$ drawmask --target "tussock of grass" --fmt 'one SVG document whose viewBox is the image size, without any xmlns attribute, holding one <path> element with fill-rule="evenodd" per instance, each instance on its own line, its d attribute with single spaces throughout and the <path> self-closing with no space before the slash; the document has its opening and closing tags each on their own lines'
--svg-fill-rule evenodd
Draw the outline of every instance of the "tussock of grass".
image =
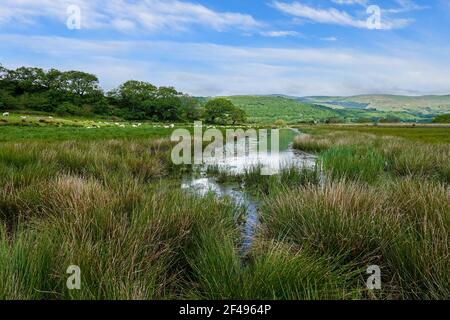
<svg viewBox="0 0 450 320">
<path fill-rule="evenodd" d="M 199 285 L 193 296 L 204 299 L 255 299 L 259 300 L 276 299 L 291 300 L 338 299 L 356 297 L 356 292 L 349 286 L 356 273 L 350 272 L 348 267 L 339 265 L 331 260 L 314 255 L 306 249 L 296 250 L 282 243 L 267 243 L 254 249 L 248 262 L 243 267 L 236 253 L 231 236 L 225 236 L 223 241 L 210 231 L 205 231 L 200 239 L 195 258 L 191 260 L 195 273 L 194 281 Z"/>
<path fill-rule="evenodd" d="M 295 190 L 288 191 L 267 201 L 263 218 L 267 237 L 286 241 L 298 246 L 309 243 L 318 254 L 334 257 L 339 256 L 362 267 L 374 264 L 380 265 L 383 269 L 389 292 L 394 296 L 398 294 L 404 298 L 446 298 L 450 294 L 448 284 L 450 277 L 448 260 L 449 252 L 449 242 L 448 233 L 450 209 L 450 196 L 448 190 L 442 184 L 430 182 L 419 182 L 413 179 L 405 179 L 379 187 L 370 187 L 356 182 L 344 181 L 329 183 L 322 188 L 315 186 L 308 186 Z"/>
<path fill-rule="evenodd" d="M 79 143 L 69 141 L 61 143 L 39 143 L 9 144 L 0 149 L 1 190 L 0 195 L 0 265 L 4 266 L 0 272 L 0 298 L 7 299 L 119 299 L 154 299 L 175 297 L 182 294 L 182 289 L 188 279 L 189 267 L 185 255 L 190 249 L 200 230 L 217 226 L 225 229 L 234 226 L 232 207 L 227 203 L 210 198 L 200 199 L 187 195 L 169 183 L 160 184 L 159 179 L 166 176 L 173 170 L 167 160 L 170 143 L 163 141 L 143 141 L 136 143 L 121 141 L 87 142 Z M 70 291 L 66 289 L 66 268 L 71 264 L 80 265 L 82 272 L 82 290 Z"/>
<path fill-rule="evenodd" d="M 14 233 L 12 243 L 3 238 L 0 255 L 1 264 L 8 266 L 1 278 L 15 279 L 15 285 L 7 281 L 0 290 L 2 298 L 39 299 L 45 298 L 108 299 L 149 299 L 168 298 L 177 296 L 181 287 L 187 282 L 187 262 L 183 252 L 188 252 L 203 228 L 230 228 L 233 224 L 231 207 L 212 198 L 199 199 L 188 197 L 180 191 L 173 191 L 162 187 L 133 190 L 133 193 L 140 193 L 140 199 L 135 199 L 134 209 L 125 208 L 122 201 L 110 196 L 108 189 L 94 182 L 72 177 L 60 177 L 56 184 L 60 192 L 47 199 L 42 209 L 45 219 L 34 219 L 28 223 L 32 228 L 20 228 Z M 66 274 L 64 270 L 71 264 L 79 265 L 82 271 L 82 290 L 69 291 L 65 287 Z M 6 237 L 7 231 L 3 230 L 2 235 Z"/>
</svg>

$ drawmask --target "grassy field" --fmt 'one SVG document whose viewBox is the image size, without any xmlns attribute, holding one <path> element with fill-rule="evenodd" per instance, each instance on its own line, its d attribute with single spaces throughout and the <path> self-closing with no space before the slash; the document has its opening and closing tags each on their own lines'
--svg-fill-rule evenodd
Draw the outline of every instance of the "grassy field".
<svg viewBox="0 0 450 320">
<path fill-rule="evenodd" d="M 73 139 L 76 140 L 93 140 L 116 139 L 133 139 L 156 138 L 168 137 L 173 129 L 149 126 L 148 124 L 139 128 L 132 128 L 131 126 L 124 128 L 114 127 L 110 127 L 98 129 L 89 129 L 82 127 L 44 127 L 40 128 L 28 127 L 19 127 L 15 126 L 11 127 L 0 127 L 0 142 L 17 141 L 22 141 L 39 140 L 43 141 L 54 140 L 61 140 L 60 141 Z"/>
<path fill-rule="evenodd" d="M 433 143 L 450 143 L 450 126 L 446 125 L 430 125 L 419 125 L 415 126 L 405 125 L 387 125 L 383 126 L 363 125 L 359 126 L 351 125 L 344 125 L 338 126 L 334 125 L 330 126 L 303 126 L 299 127 L 302 131 L 314 133 L 326 133 L 331 131 L 338 132 L 351 132 L 359 134 L 371 134 L 379 137 L 386 136 L 393 136 L 420 142 Z"/>
<path fill-rule="evenodd" d="M 228 198 L 198 197 L 180 190 L 180 178 L 192 168 L 173 166 L 169 156 L 172 145 L 167 139 L 171 129 L 144 125 L 138 128 L 97 128 L 0 126 L 0 299 L 345 299 L 450 299 L 449 237 L 450 217 L 450 144 L 442 137 L 446 131 L 431 129 L 423 140 L 411 129 L 368 129 L 388 131 L 364 132 L 365 128 L 308 127 L 308 134 L 296 139 L 294 147 L 319 154 L 319 166 L 316 171 L 284 170 L 279 177 L 263 177 L 257 172 L 248 172 L 242 179 L 261 200 L 261 223 L 253 248 L 244 258 L 239 253 L 240 233 L 235 221 L 236 209 Z M 372 291 L 366 288 L 366 267 L 378 264 L 382 271 L 382 290 Z M 66 268 L 71 265 L 80 265 L 82 278 L 81 290 L 68 290 Z M 324 169 L 324 180 L 318 178 L 319 168 Z"/>
</svg>

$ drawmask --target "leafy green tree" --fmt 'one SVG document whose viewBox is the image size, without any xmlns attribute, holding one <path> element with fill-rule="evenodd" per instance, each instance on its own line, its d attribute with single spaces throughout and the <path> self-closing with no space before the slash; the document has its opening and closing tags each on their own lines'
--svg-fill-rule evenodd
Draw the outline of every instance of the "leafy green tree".
<svg viewBox="0 0 450 320">
<path fill-rule="evenodd" d="M 156 117 L 161 120 L 181 120 L 181 94 L 176 90 L 172 87 L 160 87 L 157 91 L 156 98 L 154 101 L 154 109 Z"/>
<path fill-rule="evenodd" d="M 158 88 L 150 83 L 131 80 L 126 82 L 105 96 L 99 85 L 98 77 L 89 73 L 78 71 L 71 71 L 63 72 L 55 69 L 45 70 L 38 68 L 21 67 L 14 70 L 10 70 L 0 65 L 0 98 L 2 110 L 34 110 L 67 114 L 86 115 L 94 113 L 103 115 L 118 116 L 129 119 L 145 119 L 173 121 L 188 119 L 200 119 L 202 112 L 199 100 L 185 95 L 171 87 L 162 87 Z M 236 121 L 240 121 L 242 115 L 237 112 L 229 116 Z"/>
<path fill-rule="evenodd" d="M 208 101 L 205 106 L 205 121 L 211 123 L 229 124 L 230 123 L 235 124 L 239 122 L 244 122 L 246 118 L 246 115 L 244 111 L 236 107 L 231 101 L 224 98 L 216 98 Z"/>
<path fill-rule="evenodd" d="M 88 96 L 98 95 L 101 91 L 99 87 L 99 83 L 98 79 L 95 75 L 79 71 L 70 71 L 64 72 L 61 76 L 61 89 L 69 93 L 74 95 L 79 98 L 84 98 Z"/>
<path fill-rule="evenodd" d="M 108 96 L 112 104 L 116 105 L 120 109 L 121 109 L 125 117 L 131 119 L 144 119 L 148 116 L 153 113 L 150 109 L 152 109 L 153 102 L 155 99 L 157 87 L 149 83 L 139 81 L 131 80 L 126 82 L 114 90 L 108 93 Z"/>
<path fill-rule="evenodd" d="M 46 75 L 45 71 L 39 68 L 35 68 L 21 67 L 12 72 L 13 79 L 17 82 L 18 87 L 22 93 L 29 93 L 40 92 L 44 90 L 44 86 L 43 85 L 45 81 Z"/>
<path fill-rule="evenodd" d="M 223 119 L 227 114 L 231 113 L 234 107 L 233 103 L 230 101 L 226 99 L 222 98 L 216 98 L 211 100 L 210 100 L 206 103 L 205 108 L 205 120 L 210 123 L 216 123 L 217 120 L 222 118 Z"/>
<path fill-rule="evenodd" d="M 231 119 L 233 124 L 242 123 L 246 122 L 247 116 L 245 112 L 245 111 L 239 108 L 235 107 L 233 110 L 233 112 L 231 114 Z"/>
<path fill-rule="evenodd" d="M 4 79 L 7 75 L 9 70 L 2 66 L 4 65 L 0 64 L 0 81 Z"/>
<path fill-rule="evenodd" d="M 201 118 L 204 112 L 204 110 L 199 99 L 188 95 L 182 95 L 180 98 L 180 103 L 181 103 L 180 107 L 181 115 L 182 119 L 186 120 L 191 121 L 197 120 Z"/>
</svg>

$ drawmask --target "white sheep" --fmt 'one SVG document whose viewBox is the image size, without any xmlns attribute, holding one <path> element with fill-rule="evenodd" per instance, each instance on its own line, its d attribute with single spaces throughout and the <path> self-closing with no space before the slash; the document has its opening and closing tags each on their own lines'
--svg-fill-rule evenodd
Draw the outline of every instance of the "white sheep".
<svg viewBox="0 0 450 320">
<path fill-rule="evenodd" d="M 27 119 L 27 117 L 26 116 L 22 116 L 19 118 L 23 119 Z"/>
<path fill-rule="evenodd" d="M 174 128 L 175 126 L 176 125 L 172 124 L 171 123 L 170 128 Z"/>
<path fill-rule="evenodd" d="M 7 117 L 11 114 L 8 112 L 4 112 L 3 115 L 5 117 Z"/>
</svg>

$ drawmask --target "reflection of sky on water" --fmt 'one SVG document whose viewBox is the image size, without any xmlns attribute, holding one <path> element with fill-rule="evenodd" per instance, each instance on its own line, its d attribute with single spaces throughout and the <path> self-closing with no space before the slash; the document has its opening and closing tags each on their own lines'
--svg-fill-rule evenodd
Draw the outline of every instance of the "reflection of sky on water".
<svg viewBox="0 0 450 320">
<path fill-rule="evenodd" d="M 216 148 L 213 154 L 203 158 L 204 167 L 213 166 L 220 171 L 226 172 L 230 174 L 241 174 L 254 168 L 261 167 L 269 170 L 275 172 L 284 167 L 314 168 L 315 164 L 315 157 L 306 153 L 292 149 L 292 142 L 295 136 L 298 135 L 298 131 L 284 129 L 279 131 L 279 151 L 275 150 L 270 150 L 270 137 L 269 140 L 269 152 L 260 146 L 258 140 L 254 137 L 240 138 L 234 145 Z"/>
<path fill-rule="evenodd" d="M 209 193 L 213 193 L 218 197 L 230 196 L 236 206 L 245 208 L 246 212 L 246 219 L 242 229 L 243 239 L 241 250 L 245 254 L 251 247 L 254 235 L 258 222 L 258 202 L 242 190 L 238 184 L 223 184 L 219 183 L 212 177 L 207 177 L 207 170 L 208 166 L 213 166 L 220 171 L 226 172 L 230 174 L 242 174 L 246 171 L 255 168 L 260 167 L 277 171 L 282 168 L 295 166 L 300 168 L 315 169 L 316 157 L 312 155 L 296 150 L 292 149 L 292 141 L 298 132 L 291 130 L 280 130 L 280 151 L 272 153 L 270 151 L 266 152 L 258 152 L 255 146 L 259 142 L 255 139 L 242 139 L 236 143 L 234 150 L 234 156 L 230 157 L 208 157 L 204 158 L 204 164 L 200 166 L 201 177 L 186 177 L 182 182 L 181 188 L 185 190 L 189 190 L 201 196 L 205 196 Z M 227 151 L 217 147 L 214 154 L 226 154 Z M 228 155 L 233 154 L 233 150 L 228 149 Z"/>
</svg>

